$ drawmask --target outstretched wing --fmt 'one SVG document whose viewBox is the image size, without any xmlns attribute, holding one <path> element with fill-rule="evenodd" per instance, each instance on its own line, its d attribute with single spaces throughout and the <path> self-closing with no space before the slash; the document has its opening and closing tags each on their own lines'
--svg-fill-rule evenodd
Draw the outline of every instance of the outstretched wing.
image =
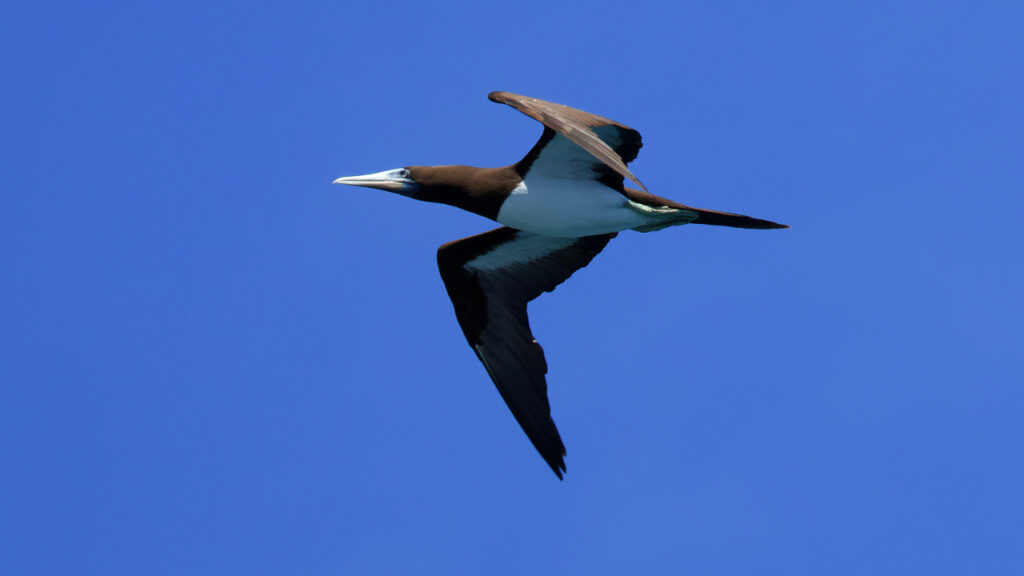
<svg viewBox="0 0 1024 576">
<path fill-rule="evenodd" d="M 545 375 L 547 367 L 543 351 L 531 333 L 527 313 L 527 304 L 545 291 L 550 291 L 592 260 L 616 234 L 575 238 L 552 238 L 503 227 L 482 234 L 447 243 L 440 247 L 437 255 L 440 272 L 467 340 L 485 367 L 509 408 L 535 447 L 559 478 L 565 470 L 565 448 L 550 414 Z"/>
<path fill-rule="evenodd" d="M 614 188 L 621 188 L 623 178 L 628 178 L 646 190 L 642 182 L 628 170 L 627 164 L 635 159 L 642 145 L 642 137 L 636 130 L 612 120 L 566 106 L 507 92 L 491 92 L 488 97 L 494 102 L 506 104 L 544 124 L 545 130 L 537 143 L 519 164 L 525 170 L 536 170 L 554 177 L 583 177 L 590 176 L 603 181 Z"/>
</svg>

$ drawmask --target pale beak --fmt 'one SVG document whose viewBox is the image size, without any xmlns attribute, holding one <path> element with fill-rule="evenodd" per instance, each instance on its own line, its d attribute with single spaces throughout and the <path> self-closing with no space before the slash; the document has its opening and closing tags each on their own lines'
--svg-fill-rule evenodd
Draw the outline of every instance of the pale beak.
<svg viewBox="0 0 1024 576">
<path fill-rule="evenodd" d="M 408 177 L 408 171 L 403 169 L 396 169 L 367 175 L 337 178 L 333 183 L 381 189 L 409 196 L 413 194 L 418 186 L 415 181 Z"/>
</svg>

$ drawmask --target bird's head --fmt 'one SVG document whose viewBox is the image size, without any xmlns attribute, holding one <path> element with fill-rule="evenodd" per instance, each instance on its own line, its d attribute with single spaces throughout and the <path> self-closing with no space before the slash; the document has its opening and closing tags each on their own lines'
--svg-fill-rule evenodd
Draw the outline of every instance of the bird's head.
<svg viewBox="0 0 1024 576">
<path fill-rule="evenodd" d="M 375 188 L 393 192 L 405 196 L 414 197 L 421 186 L 415 178 L 413 171 L 408 168 L 398 168 L 366 175 L 338 178 L 332 183 Z"/>
<path fill-rule="evenodd" d="M 521 181 L 516 172 L 506 167 L 493 169 L 464 166 L 410 166 L 367 175 L 339 178 L 334 183 L 376 188 L 385 190 L 422 201 L 448 204 L 494 219 L 507 193 L 515 188 Z"/>
</svg>

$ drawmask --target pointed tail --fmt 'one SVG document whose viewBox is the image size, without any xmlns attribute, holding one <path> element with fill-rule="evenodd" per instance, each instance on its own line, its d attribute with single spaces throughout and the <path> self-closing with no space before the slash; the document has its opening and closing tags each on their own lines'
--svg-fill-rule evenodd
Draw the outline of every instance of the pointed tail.
<svg viewBox="0 0 1024 576">
<path fill-rule="evenodd" d="M 651 227 L 652 230 L 667 226 L 689 223 L 703 224 L 755 229 L 780 229 L 789 228 L 788 225 L 738 214 L 696 208 L 680 204 L 674 201 L 645 192 L 629 188 L 624 188 L 625 194 L 629 200 L 652 208 L 667 207 L 684 210 L 696 215 L 691 219 L 687 218 L 675 223 L 664 223 L 656 227 Z"/>
<path fill-rule="evenodd" d="M 690 223 L 756 229 L 783 229 L 790 227 L 787 225 L 743 215 L 724 212 L 714 211 L 687 207 L 686 209 L 696 213 L 699 216 Z"/>
</svg>

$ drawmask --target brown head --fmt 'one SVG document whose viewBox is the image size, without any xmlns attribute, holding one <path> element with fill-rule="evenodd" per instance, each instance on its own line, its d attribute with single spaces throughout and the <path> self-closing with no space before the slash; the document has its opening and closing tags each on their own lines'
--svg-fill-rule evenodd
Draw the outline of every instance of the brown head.
<svg viewBox="0 0 1024 576">
<path fill-rule="evenodd" d="M 513 167 L 489 169 L 466 166 L 410 166 L 362 176 L 338 178 L 333 183 L 376 188 L 396 193 L 419 200 L 449 204 L 492 219 L 496 217 L 501 204 L 511 191 L 522 182 Z"/>
</svg>

